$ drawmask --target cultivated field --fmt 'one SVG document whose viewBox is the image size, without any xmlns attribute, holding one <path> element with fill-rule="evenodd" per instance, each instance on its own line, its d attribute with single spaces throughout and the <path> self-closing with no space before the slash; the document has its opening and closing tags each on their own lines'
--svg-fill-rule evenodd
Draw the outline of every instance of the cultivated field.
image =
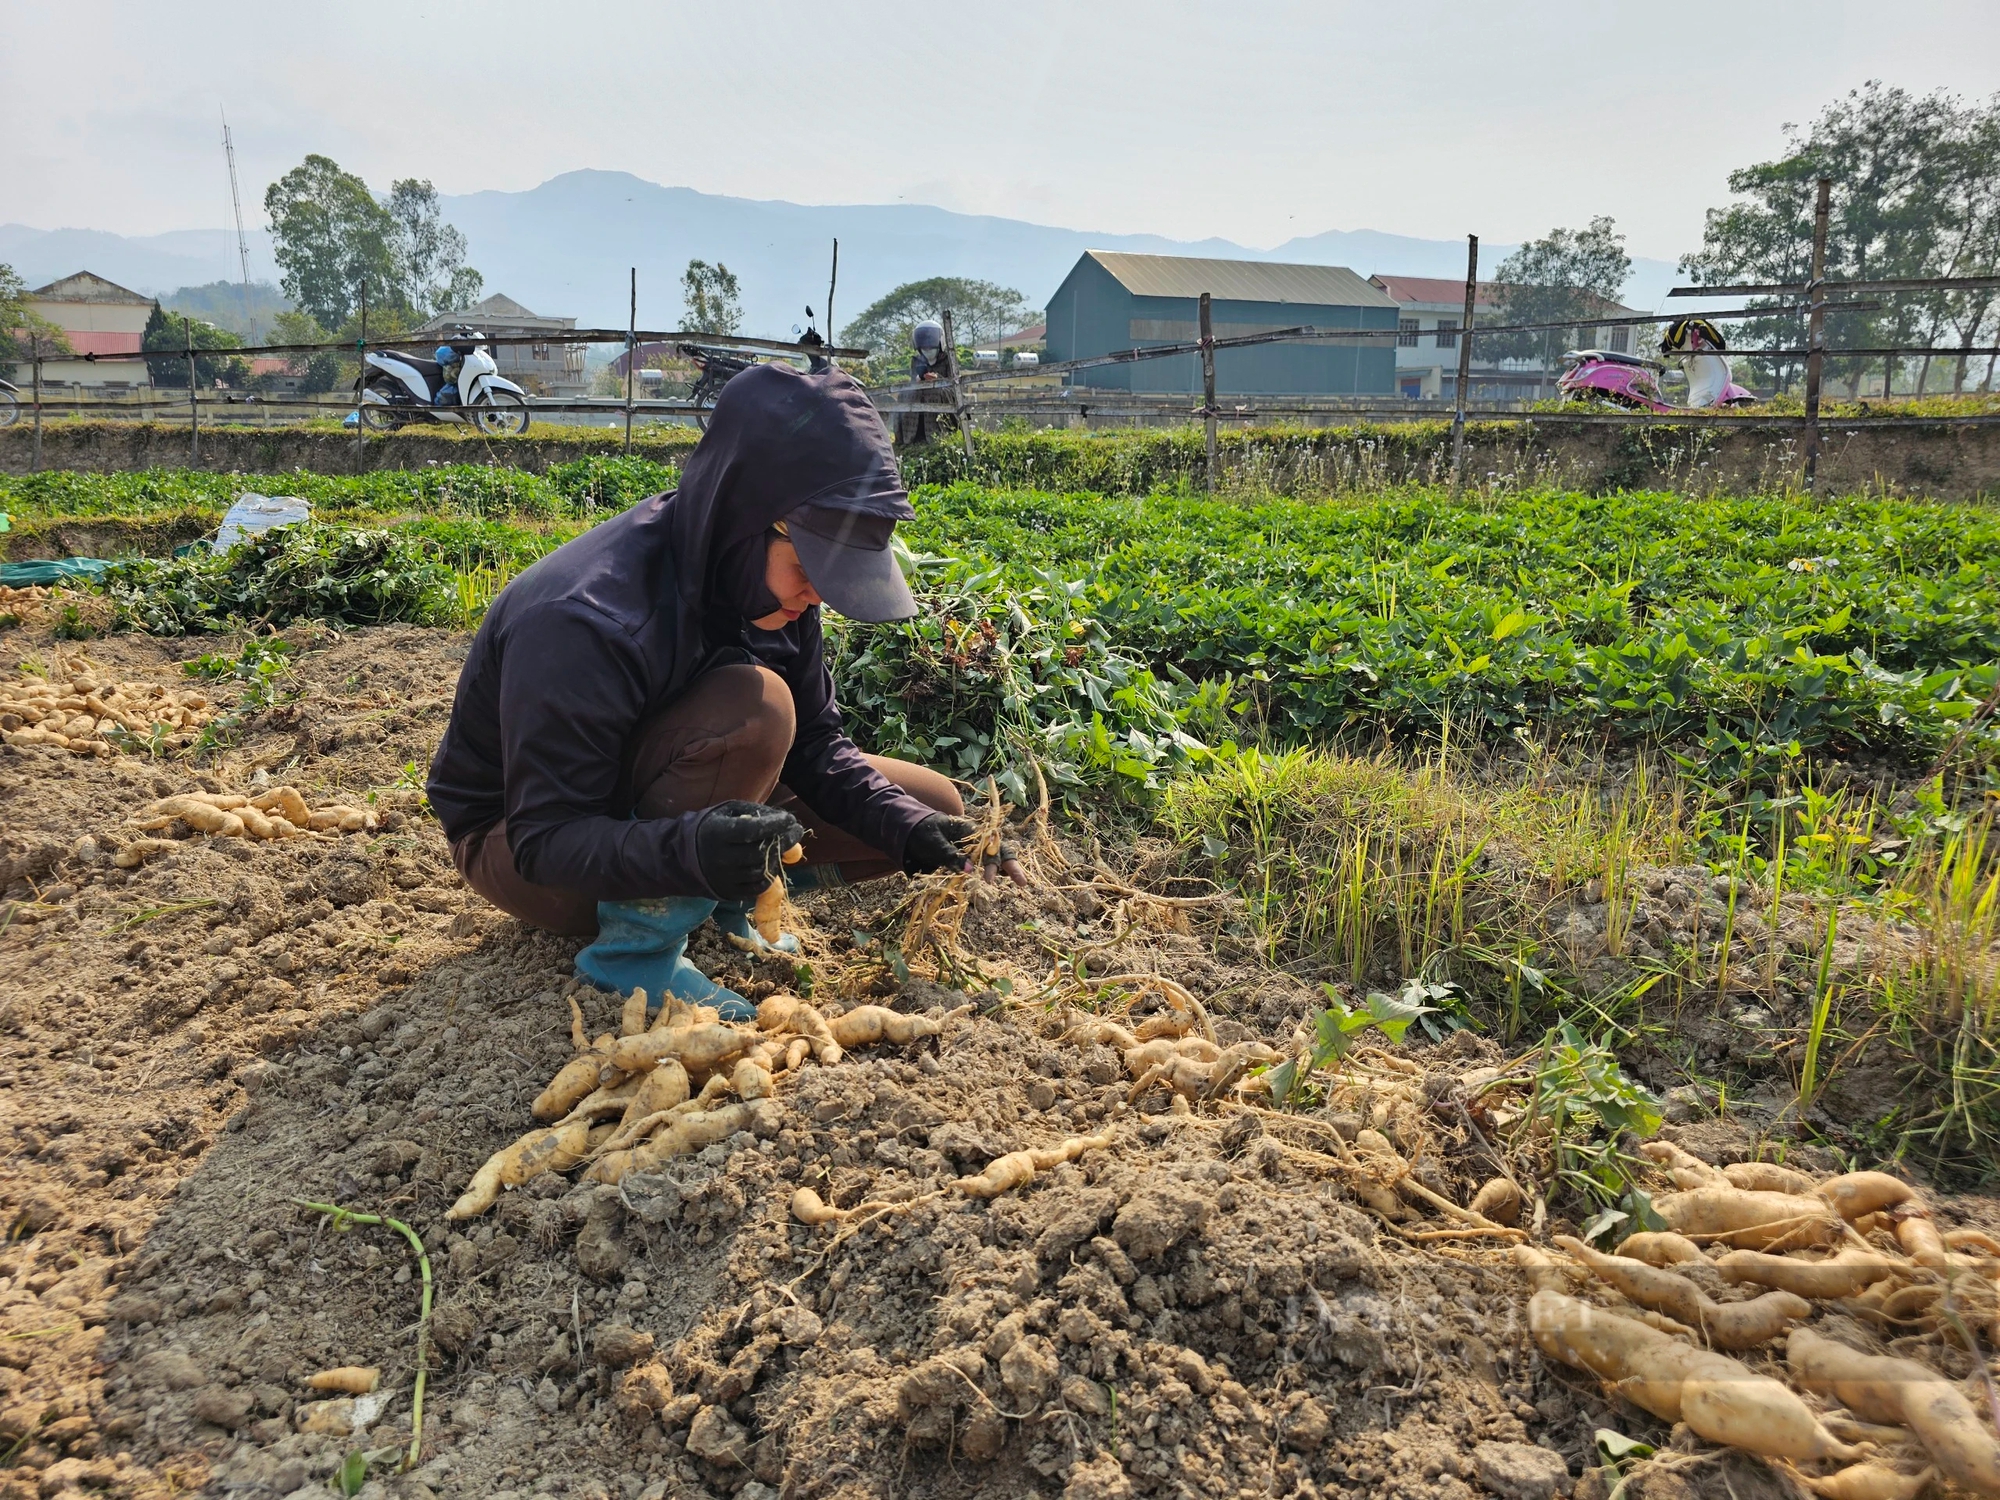
<svg viewBox="0 0 2000 1500">
<path fill-rule="evenodd" d="M 183 471 L 0 479 L 11 557 L 144 554 L 96 584 L 1 598 L 0 1078 L 10 1139 L 0 1170 L 0 1493 L 479 1496 L 1266 1495 L 1789 1496 L 1801 1484 L 2000 1493 L 1985 1364 L 1999 1339 L 1991 1169 L 2000 1122 L 2000 853 L 1995 846 L 2000 520 L 1988 507 L 1901 500 L 1393 489 L 1213 498 L 1056 469 L 1029 488 L 931 485 L 906 536 L 928 611 L 909 626 L 834 629 L 842 698 L 865 745 L 950 769 L 1030 860 L 1027 891 L 935 877 L 818 894 L 787 916 L 801 959 L 757 963 L 704 934 L 696 959 L 765 1006 L 765 1030 L 668 1039 L 569 975 L 576 943 L 525 930 L 464 890 L 420 791 L 472 627 L 506 579 L 598 518 L 674 482 L 658 463 L 600 458 L 528 473 L 470 466 L 256 483 L 312 499 L 318 523 L 214 557 L 170 554 L 212 529 L 245 480 Z M 447 1217 L 482 1161 L 537 1126 L 536 1099 L 580 1051 L 606 1124 L 674 1057 L 710 1106 L 614 1167 L 585 1120 L 484 1211 Z M 1845 1376 L 1815 1337 L 1922 1367 Z M 306 1381 L 340 1366 L 379 1367 L 379 1387 L 347 1398 Z M 796 996 L 852 1041 L 836 1053 Z"/>
</svg>

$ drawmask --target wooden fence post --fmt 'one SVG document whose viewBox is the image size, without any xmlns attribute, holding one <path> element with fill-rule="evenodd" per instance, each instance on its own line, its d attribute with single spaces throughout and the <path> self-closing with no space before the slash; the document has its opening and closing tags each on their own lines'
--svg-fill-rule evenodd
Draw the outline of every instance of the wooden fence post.
<svg viewBox="0 0 2000 1500">
<path fill-rule="evenodd" d="M 190 409 L 191 466 L 199 468 L 199 437 L 196 368 L 192 342 L 191 317 L 184 313 L 185 356 L 187 367 L 188 393 Z"/>
<path fill-rule="evenodd" d="M 625 398 L 625 409 L 624 456 L 629 457 L 631 453 L 633 412 L 633 395 L 636 361 L 636 267 L 632 267 L 630 273 L 630 301 L 627 342 L 627 368 Z"/>
<path fill-rule="evenodd" d="M 31 333 L 33 423 L 32 472 L 40 472 L 42 462 L 43 403 L 42 398 L 42 358 L 39 348 L 39 335 Z"/>
<path fill-rule="evenodd" d="M 1211 293 L 1204 291 L 1198 298 L 1198 341 L 1200 345 L 1204 395 L 1205 489 L 1211 494 L 1216 486 L 1218 469 L 1216 383 Z"/>
<path fill-rule="evenodd" d="M 1823 365 L 1825 303 L 1826 245 L 1829 223 L 1831 178 L 1822 177 L 1817 180 L 1810 276 L 1808 285 L 1809 315 L 1805 398 L 1805 430 L 1804 485 L 1808 494 L 1816 494 L 1821 442 L 1819 419 Z"/>
<path fill-rule="evenodd" d="M 952 315 L 948 308 L 942 316 L 947 377 L 951 384 L 954 413 L 961 435 L 964 454 L 967 465 L 967 478 L 972 477 L 972 467 L 975 460 L 974 447 L 970 429 L 970 402 L 966 399 L 961 382 Z"/>
<path fill-rule="evenodd" d="M 360 281 L 358 301 L 359 311 L 359 335 L 357 341 L 357 369 L 354 411 L 356 431 L 355 470 L 358 475 L 365 471 L 365 430 L 362 411 L 367 368 L 366 361 L 367 317 L 366 281 L 365 274 Z"/>
<path fill-rule="evenodd" d="M 1463 479 L 1467 389 L 1469 384 L 1478 264 L 1478 235 L 1468 235 L 1468 258 L 1462 318 L 1459 340 L 1452 437 L 1452 490 L 1455 497 L 1461 492 Z"/>
</svg>

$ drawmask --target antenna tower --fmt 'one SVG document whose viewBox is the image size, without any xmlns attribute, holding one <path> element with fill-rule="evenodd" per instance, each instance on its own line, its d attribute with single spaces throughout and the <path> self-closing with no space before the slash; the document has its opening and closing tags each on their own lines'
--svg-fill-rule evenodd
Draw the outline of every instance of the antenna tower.
<svg viewBox="0 0 2000 1500">
<path fill-rule="evenodd" d="M 244 229 L 232 135 L 226 120 L 226 109 L 222 116 L 222 136 L 228 167 L 237 237 L 243 294 L 243 310 L 246 321 L 250 321 L 250 279 L 247 238 Z M 253 323 L 248 332 L 254 341 L 257 331 Z"/>
</svg>

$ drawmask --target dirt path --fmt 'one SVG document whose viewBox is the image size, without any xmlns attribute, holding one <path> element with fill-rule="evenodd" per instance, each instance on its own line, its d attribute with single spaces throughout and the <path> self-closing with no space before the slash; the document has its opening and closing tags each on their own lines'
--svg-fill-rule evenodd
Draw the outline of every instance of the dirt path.
<svg viewBox="0 0 2000 1500">
<path fill-rule="evenodd" d="M 821 986 L 945 1018 L 930 1046 L 868 1048 L 787 1088 L 775 1123 L 613 1188 L 543 1176 L 465 1225 L 442 1219 L 475 1166 L 529 1126 L 528 1104 L 568 1055 L 572 942 L 530 932 L 468 896 L 400 768 L 423 760 L 441 728 L 465 638 L 399 629 L 321 639 L 299 657 L 288 701 L 253 718 L 216 766 L 0 748 L 0 862 L 18 907 L 0 939 L 0 1213 L 0 1500 L 60 1494 L 318 1496 L 350 1450 L 377 1454 L 365 1495 L 656 1500 L 670 1496 L 1349 1495 L 1548 1500 L 1590 1469 L 1595 1426 L 1635 1427 L 1587 1383 L 1532 1356 L 1505 1242 L 1412 1243 L 1353 1201 L 1323 1122 L 1189 1111 L 1157 1090 L 1133 1108 L 1118 1057 L 987 995 L 896 979 L 855 944 L 885 930 L 903 882 L 818 898 L 804 928 Z M 962 946 L 1028 973 L 1095 941 L 1099 964 L 1174 975 L 1214 1004 L 1220 1041 L 1288 1036 L 1314 997 L 1165 918 L 1110 945 L 1097 893 L 981 892 L 967 914 Z M 247 784 L 260 768 L 313 794 L 375 800 L 379 832 L 279 843 L 195 839 L 129 873 L 111 862 L 129 814 L 158 795 Z M 1449 1102 L 1468 1071 L 1500 1061 L 1492 1045 L 1464 1032 L 1386 1073 L 1380 1126 L 1420 1159 L 1423 1185 L 1462 1204 L 1493 1169 Z M 438 1296 L 420 1467 L 394 1476 L 409 1435 L 418 1285 L 402 1240 L 298 1210 L 300 1197 L 405 1218 L 427 1244 Z M 1112 1143 L 988 1205 L 940 1188 L 1004 1152 L 1098 1131 Z M 357 1436 L 302 1432 L 314 1370 L 379 1364 L 387 1408 Z M 173 682 L 188 644 L 122 638 L 86 647 L 103 674 Z M 1776 1495 L 1777 1480 L 1748 1460 L 1726 1459 L 1635 1493 Z M 852 1228 L 800 1226 L 785 1207 L 800 1185 L 836 1204 L 895 1203 Z M 794 980 L 704 940 L 697 957 L 753 995 Z M 613 997 L 580 991 L 591 1033 L 616 1024 Z M 59 644 L 13 633 L 8 664 Z"/>
</svg>

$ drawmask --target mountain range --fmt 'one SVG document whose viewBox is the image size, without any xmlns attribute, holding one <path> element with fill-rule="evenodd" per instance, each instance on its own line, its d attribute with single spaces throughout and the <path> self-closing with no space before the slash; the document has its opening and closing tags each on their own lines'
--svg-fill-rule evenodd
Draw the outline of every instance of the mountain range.
<svg viewBox="0 0 2000 1500">
<path fill-rule="evenodd" d="M 627 319 L 631 269 L 637 267 L 639 325 L 672 328 L 681 313 L 679 277 L 690 258 L 725 262 L 740 280 L 747 333 L 784 337 L 811 305 L 823 320 L 832 239 L 841 241 L 835 313 L 844 322 L 900 283 L 943 274 L 975 277 L 1017 288 L 1034 304 L 1046 302 L 1084 249 L 1344 265 L 1360 272 L 1463 278 L 1465 244 L 1366 230 L 1333 230 L 1260 249 L 1217 238 L 1188 242 L 1155 235 L 1099 233 L 918 205 L 811 205 L 733 197 L 656 184 L 624 172 L 579 169 L 519 192 L 486 191 L 442 198 L 445 216 L 465 233 L 488 292 L 502 292 L 543 315 L 575 316 L 583 326 L 621 326 Z M 0 223 L 0 254 L 32 287 L 82 268 L 151 295 L 240 275 L 236 236 L 228 230 L 184 230 L 136 237 L 86 229 L 45 230 Z M 1636 258 L 1625 301 L 1650 311 L 1678 276 L 1671 262 Z M 259 229 L 248 236 L 252 280 L 277 280 L 268 234 Z M 1515 246 L 1497 243 L 1481 246 L 1481 266 L 1489 273 Z"/>
</svg>

